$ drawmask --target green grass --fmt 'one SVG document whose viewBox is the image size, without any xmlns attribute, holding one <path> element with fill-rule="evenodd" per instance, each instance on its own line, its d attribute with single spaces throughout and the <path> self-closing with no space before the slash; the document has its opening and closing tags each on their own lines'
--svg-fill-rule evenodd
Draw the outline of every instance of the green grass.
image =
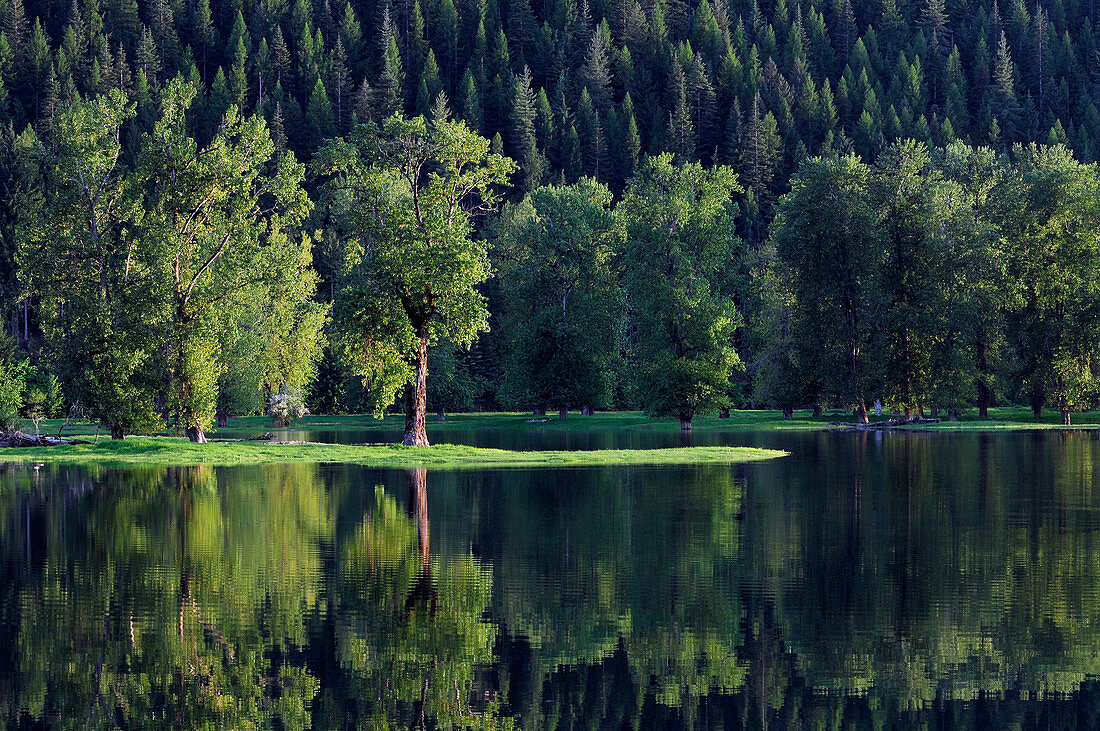
<svg viewBox="0 0 1100 731">
<path fill-rule="evenodd" d="M 428 430 L 438 438 L 464 431 L 505 431 L 515 433 L 575 433 L 598 432 L 656 433 L 677 434 L 680 426 L 674 420 L 650 418 L 639 412 L 604 412 L 589 416 L 573 413 L 563 421 L 556 413 L 548 414 L 546 422 L 536 423 L 531 413 L 477 413 L 448 415 L 446 421 L 440 423 L 433 415 L 429 419 Z M 777 432 L 827 430 L 831 423 L 855 421 L 850 413 L 830 409 L 823 417 L 813 417 L 809 410 L 796 411 L 789 420 L 774 410 L 741 410 L 732 412 L 730 418 L 722 419 L 715 415 L 697 416 L 692 425 L 695 433 Z M 960 421 L 904 428 L 944 431 L 999 432 L 1013 430 L 1062 429 L 1058 412 L 1051 410 L 1044 411 L 1041 422 L 1035 423 L 1027 407 L 1002 407 L 990 410 L 989 420 L 977 420 L 977 409 L 963 411 Z M 390 432 L 396 440 L 403 427 L 403 417 L 394 414 L 382 419 L 359 415 L 317 415 L 304 418 L 291 426 L 289 431 L 332 430 L 381 430 Z M 212 432 L 214 439 L 237 439 L 270 431 L 278 438 L 286 433 L 273 427 L 269 418 L 254 416 L 230 420 L 229 428 Z M 1073 428 L 1100 428 L 1100 410 L 1073 414 Z M 77 422 L 66 427 L 64 435 L 88 438 L 96 433 L 95 425 L 85 422 Z M 46 420 L 40 426 L 43 433 L 56 434 L 61 420 Z M 9 459 L 17 450 L 0 451 L 0 460 Z M 308 461 L 334 461 L 328 457 L 311 457 Z M 144 443 L 135 438 L 127 438 L 126 443 Z M 33 427 L 28 423 L 23 430 L 33 433 Z M 99 442 L 110 441 L 103 436 Z"/>
<path fill-rule="evenodd" d="M 446 422 L 440 422 L 433 416 L 429 418 L 429 433 L 445 434 L 449 432 L 468 430 L 488 430 L 580 433 L 585 432 L 622 431 L 644 433 L 679 433 L 679 423 L 672 420 L 651 418 L 640 412 L 603 412 L 588 416 L 572 413 L 562 421 L 555 412 L 546 415 L 547 422 L 533 424 L 531 413 L 476 413 L 448 415 Z M 784 418 L 778 410 L 735 410 L 727 420 L 714 415 L 698 416 L 693 420 L 693 431 L 697 433 L 718 432 L 722 433 L 808 431 L 829 429 L 832 423 L 855 422 L 852 413 L 834 409 L 827 410 L 822 417 L 813 417 L 810 410 L 796 410 L 792 418 Z M 944 422 L 920 427 L 940 430 L 983 431 L 1062 429 L 1060 413 L 1046 409 L 1040 422 L 1036 424 L 1028 407 L 998 407 L 990 410 L 990 419 L 978 420 L 977 409 L 962 410 L 959 422 Z M 291 426 L 292 430 L 388 429 L 398 435 L 403 426 L 403 417 L 390 415 L 381 420 L 366 416 L 320 416 L 307 417 Z M 267 432 L 277 433 L 266 417 L 245 417 L 230 421 L 230 429 L 219 433 L 239 435 Z M 1073 428 L 1100 428 L 1100 409 L 1073 414 Z M 881 419 L 894 418 L 893 414 L 884 414 Z"/>
<path fill-rule="evenodd" d="M 97 444 L 81 444 L 50 447 L 12 448 L 0 451 L 0 462 L 28 462 L 175 465 L 209 464 L 218 466 L 281 463 L 337 463 L 396 468 L 412 467 L 463 468 L 634 465 L 730 464 L 762 460 L 785 456 L 781 451 L 751 448 L 708 447 L 637 450 L 551 451 L 511 451 L 452 445 L 440 445 L 424 448 L 411 448 L 394 445 L 275 444 L 262 442 L 218 442 L 195 444 L 175 437 L 132 437 L 121 441 L 103 439 Z"/>
<path fill-rule="evenodd" d="M 681 430 L 676 420 L 651 418 L 640 412 L 602 412 L 587 416 L 572 411 L 567 419 L 561 420 L 556 412 L 538 418 L 529 413 L 492 412 L 485 413 L 448 414 L 442 423 L 433 415 L 428 416 L 428 433 L 444 434 L 469 430 L 556 432 L 575 433 L 617 431 L 678 434 Z M 768 410 L 733 411 L 730 419 L 721 419 L 716 415 L 697 416 L 693 422 L 693 432 L 730 432 L 808 430 L 827 428 L 829 423 L 845 417 L 837 415 L 814 419 L 809 411 L 797 412 L 793 419 L 783 419 L 780 412 Z M 391 415 L 379 420 L 368 416 L 329 416 L 319 415 L 306 417 L 290 426 L 291 430 L 385 429 L 398 435 L 403 427 L 403 416 Z M 278 432 L 266 417 L 245 417 L 231 420 L 229 429 L 218 434 L 254 434 L 266 431 Z M 534 419 L 548 419 L 540 423 Z"/>
</svg>

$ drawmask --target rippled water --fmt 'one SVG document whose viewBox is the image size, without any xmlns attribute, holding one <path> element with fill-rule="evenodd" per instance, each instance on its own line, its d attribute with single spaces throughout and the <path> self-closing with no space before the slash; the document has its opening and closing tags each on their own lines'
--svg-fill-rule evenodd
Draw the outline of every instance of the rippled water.
<svg viewBox="0 0 1100 731">
<path fill-rule="evenodd" d="M 1092 432 L 987 435 L 806 433 L 729 437 L 792 451 L 792 457 L 744 466 L 407 472 L 309 465 L 221 468 L 0 468 L 0 716 L 7 726 L 170 728 L 455 726 L 545 728 L 699 727 L 720 728 L 1070 728 L 1100 725 L 1100 440 Z"/>
</svg>

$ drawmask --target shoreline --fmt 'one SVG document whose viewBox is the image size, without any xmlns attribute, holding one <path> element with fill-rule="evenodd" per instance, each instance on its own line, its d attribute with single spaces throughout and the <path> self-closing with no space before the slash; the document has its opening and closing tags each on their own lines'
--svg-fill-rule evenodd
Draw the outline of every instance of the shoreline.
<svg viewBox="0 0 1100 731">
<path fill-rule="evenodd" d="M 222 466 L 276 464 L 348 464 L 384 468 L 418 468 L 458 469 L 623 466 L 645 466 L 748 463 L 788 456 L 784 451 L 747 447 L 679 447 L 662 449 L 562 451 L 516 451 L 446 444 L 424 447 L 405 447 L 398 445 L 351 445 L 316 443 L 216 442 L 195 445 L 181 437 L 130 437 L 124 440 L 100 440 L 99 444 L 78 444 L 41 447 L 13 447 L 0 450 L 0 463 L 31 463 L 180 466 L 199 465 Z"/>
</svg>

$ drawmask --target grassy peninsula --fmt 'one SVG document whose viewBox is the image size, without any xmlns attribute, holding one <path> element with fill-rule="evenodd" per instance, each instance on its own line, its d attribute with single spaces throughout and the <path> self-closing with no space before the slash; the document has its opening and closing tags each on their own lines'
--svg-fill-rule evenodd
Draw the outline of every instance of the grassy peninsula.
<svg viewBox="0 0 1100 731">
<path fill-rule="evenodd" d="M 306 443 L 230 442 L 192 443 L 182 438 L 155 436 L 129 438 L 122 440 L 101 439 L 97 444 L 78 444 L 48 447 L 12 448 L 0 452 L 0 462 L 31 462 L 172 465 L 205 464 L 219 466 L 282 463 L 338 463 L 382 467 L 431 467 L 453 469 L 506 467 L 543 467 L 625 465 L 729 464 L 756 461 L 785 456 L 783 451 L 752 448 L 713 447 L 631 450 L 550 451 L 513 451 L 444 444 L 427 447 L 410 448 L 397 445 L 345 445 Z"/>
</svg>

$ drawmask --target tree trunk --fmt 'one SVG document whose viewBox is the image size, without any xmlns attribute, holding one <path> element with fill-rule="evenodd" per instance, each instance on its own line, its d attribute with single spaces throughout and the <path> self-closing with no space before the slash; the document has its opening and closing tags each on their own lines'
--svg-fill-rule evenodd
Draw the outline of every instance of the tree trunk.
<svg viewBox="0 0 1100 731">
<path fill-rule="evenodd" d="M 793 418 L 793 406 L 787 405 L 782 408 L 782 414 L 783 418 Z"/>
<path fill-rule="evenodd" d="M 110 432 L 112 440 L 123 440 L 125 435 L 123 428 L 119 425 L 113 423 L 110 427 Z"/>
<path fill-rule="evenodd" d="M 1042 404 L 1034 404 L 1033 402 L 1032 407 L 1033 417 L 1035 422 L 1040 422 L 1042 417 Z"/>
<path fill-rule="evenodd" d="M 988 371 L 985 338 L 979 338 L 976 349 L 977 353 L 976 364 L 979 375 L 977 381 L 977 402 L 979 419 L 984 420 L 988 419 L 988 409 L 993 399 L 993 395 L 988 383 L 986 375 Z"/>
<path fill-rule="evenodd" d="M 533 410 L 533 416 L 540 417 L 545 416 L 545 407 L 535 407 Z"/>
<path fill-rule="evenodd" d="M 866 406 L 864 402 L 860 401 L 856 408 L 855 415 L 859 423 L 865 424 L 869 423 L 869 420 Z"/>
<path fill-rule="evenodd" d="M 816 402 L 813 406 L 813 410 L 812 414 L 814 418 L 821 418 L 824 414 L 824 410 L 822 404 Z"/>
<path fill-rule="evenodd" d="M 692 429 L 692 416 L 688 415 L 689 416 L 681 416 L 679 420 L 682 433 L 683 432 L 690 432 Z"/>
<path fill-rule="evenodd" d="M 426 430 L 426 383 L 428 367 L 427 358 L 427 333 L 421 333 L 413 380 L 406 385 L 406 408 L 405 431 L 402 443 L 405 446 L 429 446 Z"/>
<path fill-rule="evenodd" d="M 568 418 L 568 407 L 564 405 L 559 407 L 559 419 L 563 419 L 563 420 Z"/>
<path fill-rule="evenodd" d="M 1071 426 L 1071 412 L 1067 410 L 1063 409 L 1061 412 L 1062 424 L 1064 426 Z"/>
<path fill-rule="evenodd" d="M 730 418 L 730 409 L 721 409 L 719 412 L 719 418 L 726 419 Z"/>
<path fill-rule="evenodd" d="M 437 413 L 438 421 L 443 422 L 447 421 L 446 420 L 446 415 L 444 410 L 443 409 L 439 409 Z"/>
<path fill-rule="evenodd" d="M 957 408 L 950 408 L 948 414 L 949 412 L 949 420 L 953 422 L 959 421 L 959 412 Z"/>
<path fill-rule="evenodd" d="M 228 428 L 229 415 L 225 413 L 218 413 L 217 418 L 217 426 L 220 428 Z"/>
<path fill-rule="evenodd" d="M 204 429 L 197 423 L 192 423 L 186 430 L 186 434 L 189 440 L 194 443 L 208 443 Z"/>
<path fill-rule="evenodd" d="M 582 406 L 581 412 L 583 416 L 591 416 L 593 413 L 593 409 L 588 405 L 586 404 Z"/>
</svg>

